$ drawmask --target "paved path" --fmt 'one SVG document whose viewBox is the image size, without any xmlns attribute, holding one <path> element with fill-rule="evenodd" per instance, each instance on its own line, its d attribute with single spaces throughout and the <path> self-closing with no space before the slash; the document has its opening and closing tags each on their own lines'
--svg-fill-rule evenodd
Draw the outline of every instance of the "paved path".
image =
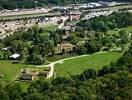
<svg viewBox="0 0 132 100">
<path fill-rule="evenodd" d="M 47 78 L 52 78 L 54 74 L 54 65 L 60 63 L 61 65 L 64 61 L 73 59 L 87 56 L 91 56 L 87 54 L 88 55 L 84 55 L 73 57 L 62 59 L 51 63 L 47 65 L 37 66 L 35 67 L 41 67 L 39 68 L 46 67 L 50 67 L 51 68 L 46 78 L 49 79 Z M 94 54 L 103 53 L 105 52 L 96 52 L 98 53 L 94 53 Z"/>
</svg>

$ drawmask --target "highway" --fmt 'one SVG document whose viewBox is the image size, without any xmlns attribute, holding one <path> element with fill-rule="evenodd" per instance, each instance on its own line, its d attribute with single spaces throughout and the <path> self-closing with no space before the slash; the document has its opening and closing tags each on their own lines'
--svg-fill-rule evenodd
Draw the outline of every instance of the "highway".
<svg viewBox="0 0 132 100">
<path fill-rule="evenodd" d="M 28 13 L 28 10 L 26 11 L 27 13 L 24 13 L 20 11 L 21 12 L 13 12 L 15 11 L 11 12 L 6 12 L 4 13 L 0 12 L 0 19 L 5 19 L 6 20 L 11 19 L 9 20 L 13 19 L 14 21 L 14 19 L 23 18 L 30 18 L 42 16 L 60 16 L 62 13 L 57 12 L 59 13 L 50 13 L 37 10 L 35 10 L 31 12 L 29 11 Z M 127 8 L 125 9 L 130 8 L 132 8 L 132 4 L 128 4 L 130 5 L 123 5 L 110 7 L 98 8 L 91 9 L 87 9 L 88 11 L 95 12 L 99 11 L 114 10 L 114 11 L 117 10 Z"/>
<path fill-rule="evenodd" d="M 125 9 L 132 8 L 132 4 L 128 4 L 130 5 L 126 5 L 116 6 L 103 8 L 90 9 L 90 11 L 94 12 L 98 11 L 102 11 L 113 10 Z"/>
</svg>

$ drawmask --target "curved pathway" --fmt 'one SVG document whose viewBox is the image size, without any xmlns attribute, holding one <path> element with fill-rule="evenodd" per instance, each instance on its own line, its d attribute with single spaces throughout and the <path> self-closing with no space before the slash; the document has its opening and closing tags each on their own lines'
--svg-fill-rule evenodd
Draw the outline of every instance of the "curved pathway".
<svg viewBox="0 0 132 100">
<path fill-rule="evenodd" d="M 88 55 L 84 55 L 73 57 L 63 59 L 53 62 L 51 62 L 51 63 L 47 65 L 37 66 L 35 67 L 41 67 L 39 68 L 46 67 L 50 67 L 51 68 L 46 78 L 49 79 L 47 78 L 52 78 L 54 74 L 54 65 L 60 63 L 61 65 L 64 61 L 73 59 L 87 56 L 91 56 L 87 54 Z M 94 53 L 94 54 L 103 53 L 105 52 L 96 52 L 98 53 Z"/>
</svg>

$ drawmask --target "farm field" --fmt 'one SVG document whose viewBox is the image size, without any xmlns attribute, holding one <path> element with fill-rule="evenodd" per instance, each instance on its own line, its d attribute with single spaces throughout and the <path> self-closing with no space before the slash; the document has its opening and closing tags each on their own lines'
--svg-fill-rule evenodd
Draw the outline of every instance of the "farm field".
<svg viewBox="0 0 132 100">
<path fill-rule="evenodd" d="M 67 60 L 65 61 L 61 64 L 57 64 L 55 65 L 55 69 L 57 77 L 62 77 L 64 76 L 69 77 L 71 75 L 76 75 L 81 73 L 85 70 L 89 68 L 92 68 L 97 70 L 101 68 L 106 65 L 110 64 L 110 62 L 113 62 L 117 60 L 121 55 L 121 53 L 117 52 L 104 52 L 106 53 L 91 54 L 93 55 L 78 58 L 70 60 Z"/>
</svg>

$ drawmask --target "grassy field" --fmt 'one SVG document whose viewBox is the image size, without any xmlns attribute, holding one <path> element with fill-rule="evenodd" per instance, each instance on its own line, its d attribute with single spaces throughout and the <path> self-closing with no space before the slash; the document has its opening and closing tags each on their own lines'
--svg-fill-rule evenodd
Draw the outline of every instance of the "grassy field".
<svg viewBox="0 0 132 100">
<path fill-rule="evenodd" d="M 26 65 L 20 64 L 12 64 L 11 61 L 1 60 L 0 61 L 0 75 L 4 75 L 5 76 L 1 79 L 4 80 L 9 80 L 10 81 L 14 78 L 18 71 L 20 71 L 21 68 L 26 67 Z"/>
<path fill-rule="evenodd" d="M 44 26 L 44 30 L 47 31 L 54 31 L 57 27 L 57 25 L 54 25 L 51 24 Z"/>
<path fill-rule="evenodd" d="M 121 53 L 115 52 L 107 52 L 105 53 L 93 54 L 89 56 L 78 58 L 70 60 L 63 61 L 65 62 L 62 64 L 57 64 L 55 65 L 55 69 L 57 77 L 65 76 L 69 77 L 70 75 L 74 75 L 79 74 L 85 70 L 89 68 L 92 68 L 97 70 L 101 68 L 105 65 L 111 64 L 109 63 L 112 62 L 116 61 L 121 55 Z"/>
</svg>

